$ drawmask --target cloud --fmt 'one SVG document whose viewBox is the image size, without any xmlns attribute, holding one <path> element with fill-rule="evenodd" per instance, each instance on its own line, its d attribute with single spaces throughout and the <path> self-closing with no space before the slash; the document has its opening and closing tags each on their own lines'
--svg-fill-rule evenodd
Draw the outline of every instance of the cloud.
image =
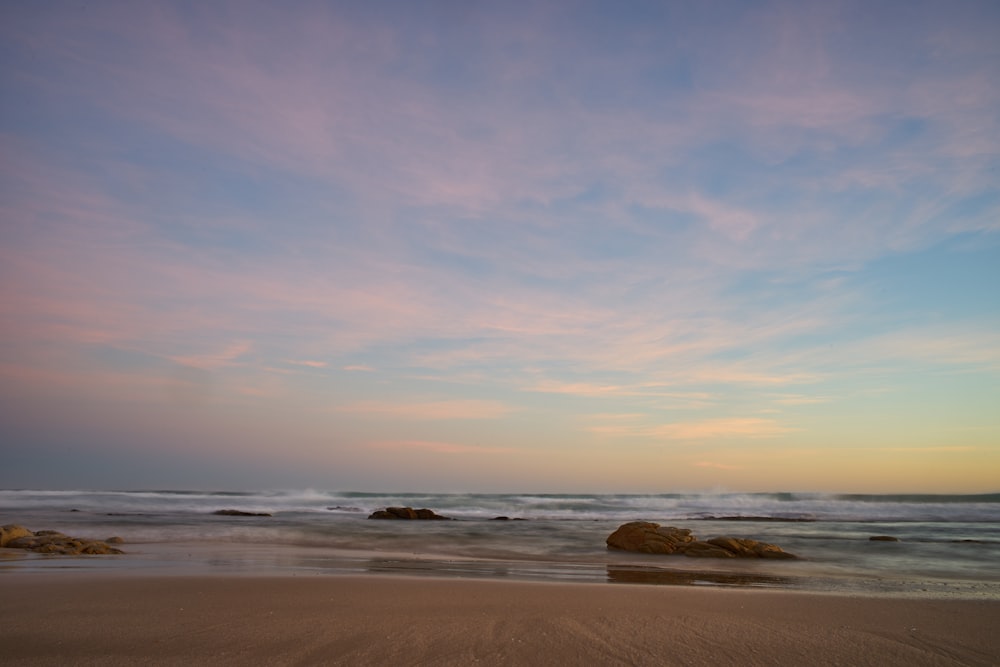
<svg viewBox="0 0 1000 667">
<path fill-rule="evenodd" d="M 888 447 L 878 448 L 879 451 L 902 452 L 914 453 L 929 452 L 935 453 L 966 452 L 982 451 L 982 447 L 972 446 L 929 446 L 925 447 Z"/>
<path fill-rule="evenodd" d="M 167 357 L 172 361 L 180 365 L 207 370 L 214 370 L 234 364 L 239 359 L 254 349 L 251 341 L 234 341 L 224 348 L 216 352 L 191 355 L 179 355 Z"/>
<path fill-rule="evenodd" d="M 710 468 L 724 470 L 737 470 L 743 468 L 740 466 L 732 465 L 708 461 L 701 461 L 692 463 L 693 466 L 705 468 Z"/>
<path fill-rule="evenodd" d="M 466 399 L 455 399 L 457 400 L 404 402 L 360 401 L 339 406 L 335 409 L 340 412 L 362 415 L 401 419 L 424 420 L 489 420 L 501 418 L 512 411 L 511 407 L 498 401 Z"/>
<path fill-rule="evenodd" d="M 349 372 L 375 372 L 374 368 L 370 366 L 362 364 L 355 364 L 351 365 L 343 366 L 342 370 Z"/>
<path fill-rule="evenodd" d="M 377 441 L 368 443 L 368 447 L 376 449 L 386 449 L 404 451 L 421 451 L 442 454 L 457 454 L 461 455 L 474 454 L 509 454 L 517 452 L 514 448 L 489 446 L 470 445 L 446 442 L 411 440 L 395 440 L 393 441 Z"/>
<path fill-rule="evenodd" d="M 829 402 L 833 399 L 823 396 L 815 396 L 792 394 L 777 394 L 772 399 L 774 402 L 782 405 L 803 405 L 820 404 Z"/>
<path fill-rule="evenodd" d="M 328 366 L 328 362 L 313 360 L 286 360 L 286 363 L 293 365 L 302 366 L 313 368 L 324 368 Z"/>
<path fill-rule="evenodd" d="M 608 437 L 636 437 L 649 440 L 662 441 L 696 441 L 769 438 L 780 437 L 797 430 L 772 419 L 756 418 L 724 417 L 704 420 L 656 424 L 638 424 L 612 423 L 587 427 L 589 432 Z"/>
<path fill-rule="evenodd" d="M 709 420 L 666 424 L 656 427 L 655 431 L 658 436 L 663 436 L 673 439 L 687 440 L 692 439 L 709 439 L 739 437 L 737 438 L 753 438 L 772 437 L 784 435 L 797 429 L 785 426 L 772 419 L 754 418 L 720 418 Z"/>
</svg>

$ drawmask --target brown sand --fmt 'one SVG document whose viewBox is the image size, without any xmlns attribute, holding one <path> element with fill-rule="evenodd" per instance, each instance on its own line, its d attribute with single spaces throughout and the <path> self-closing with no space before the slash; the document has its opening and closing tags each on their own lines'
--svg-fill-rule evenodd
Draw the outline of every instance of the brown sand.
<svg viewBox="0 0 1000 667">
<path fill-rule="evenodd" d="M 112 664 L 355 665 L 994 665 L 1000 663 L 1000 601 L 865 598 L 773 591 L 635 585 L 535 583 L 364 576 L 237 577 L 159 577 L 58 572 L 46 574 L 0 573 L 0 664 Z"/>
</svg>

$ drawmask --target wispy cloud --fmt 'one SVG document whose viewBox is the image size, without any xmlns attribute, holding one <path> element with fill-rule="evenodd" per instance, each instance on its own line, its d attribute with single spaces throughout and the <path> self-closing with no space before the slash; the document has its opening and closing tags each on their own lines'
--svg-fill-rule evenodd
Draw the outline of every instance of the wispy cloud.
<svg viewBox="0 0 1000 667">
<path fill-rule="evenodd" d="M 448 442 L 412 440 L 396 440 L 394 441 L 377 441 L 368 443 L 368 447 L 376 449 L 382 449 L 425 452 L 440 454 L 472 455 L 479 454 L 511 454 L 516 452 L 515 448 L 504 447 L 472 445 Z"/>
<path fill-rule="evenodd" d="M 958 445 L 954 446 L 928 446 L 906 447 L 889 447 L 879 448 L 880 451 L 919 453 L 956 453 L 982 451 L 982 448 L 978 446 L 965 446 Z"/>
<path fill-rule="evenodd" d="M 319 369 L 327 367 L 328 363 L 324 361 L 304 359 L 306 360 L 286 360 L 286 363 L 293 365 Z"/>
<path fill-rule="evenodd" d="M 693 441 L 771 438 L 783 436 L 797 430 L 774 419 L 762 418 L 725 417 L 695 421 L 664 423 L 654 423 L 642 422 L 638 423 L 610 422 L 586 427 L 587 431 L 601 436 L 636 438 L 659 441 Z"/>
<path fill-rule="evenodd" d="M 777 394 L 771 399 L 776 403 L 783 405 L 809 405 L 826 403 L 832 400 L 830 397 L 793 394 Z"/>
<path fill-rule="evenodd" d="M 488 400 L 460 399 L 456 400 L 401 402 L 397 403 L 380 401 L 360 401 L 339 406 L 335 409 L 340 412 L 372 416 L 417 420 L 471 420 L 498 419 L 510 413 L 513 408 L 501 402 Z"/>
<path fill-rule="evenodd" d="M 724 470 L 737 470 L 742 468 L 742 466 L 733 465 L 709 461 L 699 461 L 692 464 L 692 465 L 697 467 Z"/>
<path fill-rule="evenodd" d="M 234 363 L 253 349 L 253 344 L 249 341 L 234 341 L 223 349 L 213 352 L 200 354 L 172 356 L 168 358 L 175 363 L 186 366 L 208 370 L 214 370 Z"/>
<path fill-rule="evenodd" d="M 661 385 L 635 386 L 604 385 L 582 382 L 561 382 L 549 380 L 543 380 L 532 386 L 526 387 L 525 391 L 544 393 L 562 394 L 587 397 L 633 396 L 648 395 L 667 395 L 655 389 Z"/>
</svg>

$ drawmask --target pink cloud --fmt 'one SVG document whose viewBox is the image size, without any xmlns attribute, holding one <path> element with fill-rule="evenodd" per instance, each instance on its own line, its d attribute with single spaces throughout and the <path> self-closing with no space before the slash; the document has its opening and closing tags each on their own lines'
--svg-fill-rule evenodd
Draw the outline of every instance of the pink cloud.
<svg viewBox="0 0 1000 667">
<path fill-rule="evenodd" d="M 657 426 L 653 431 L 656 436 L 684 440 L 696 440 L 725 438 L 752 438 L 771 437 L 783 435 L 795 430 L 770 419 L 756 418 L 721 418 L 708 420 L 674 423 Z"/>
<path fill-rule="evenodd" d="M 797 430 L 782 424 L 772 419 L 726 417 L 713 419 L 662 424 L 640 423 L 636 424 L 620 423 L 610 423 L 594 425 L 586 428 L 588 432 L 607 437 L 634 437 L 651 440 L 724 440 L 748 438 L 752 439 L 778 437 Z"/>
</svg>

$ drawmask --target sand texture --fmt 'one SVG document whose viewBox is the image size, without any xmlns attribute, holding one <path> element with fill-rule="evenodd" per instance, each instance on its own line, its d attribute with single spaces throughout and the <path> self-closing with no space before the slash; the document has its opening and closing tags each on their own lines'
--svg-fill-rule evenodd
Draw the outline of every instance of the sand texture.
<svg viewBox="0 0 1000 667">
<path fill-rule="evenodd" d="M 687 587 L 593 584 L 531 583 L 364 576 L 234 577 L 154 577 L 132 574 L 119 576 L 61 572 L 46 574 L 0 573 L 0 663 L 7 665 L 133 665 L 137 664 L 332 665 L 978 665 L 1000 664 L 1000 601 L 864 598 L 777 591 L 740 591 Z"/>
</svg>

